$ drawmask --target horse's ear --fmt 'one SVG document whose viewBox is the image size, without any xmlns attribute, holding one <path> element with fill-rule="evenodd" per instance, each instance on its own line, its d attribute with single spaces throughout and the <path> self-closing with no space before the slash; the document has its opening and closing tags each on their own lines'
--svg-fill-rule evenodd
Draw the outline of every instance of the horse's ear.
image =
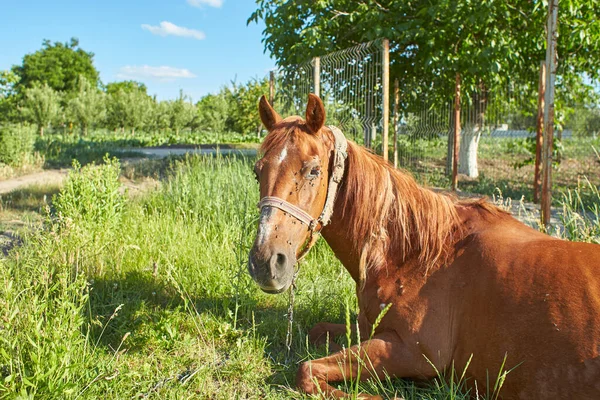
<svg viewBox="0 0 600 400">
<path fill-rule="evenodd" d="M 323 126 L 325 122 L 326 115 L 324 106 L 320 98 L 316 95 L 311 93 L 309 95 L 307 107 L 306 112 L 306 123 L 309 129 L 313 133 L 317 133 Z"/>
<path fill-rule="evenodd" d="M 267 100 L 264 95 L 260 98 L 259 105 L 259 111 L 261 120 L 266 129 L 270 132 L 273 126 L 281 120 L 281 118 L 278 113 L 274 110 Z"/>
</svg>

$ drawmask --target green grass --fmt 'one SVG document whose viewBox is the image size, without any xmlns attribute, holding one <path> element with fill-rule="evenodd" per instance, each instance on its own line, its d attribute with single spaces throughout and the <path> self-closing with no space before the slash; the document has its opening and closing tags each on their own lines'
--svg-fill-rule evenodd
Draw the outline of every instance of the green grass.
<svg viewBox="0 0 600 400">
<path fill-rule="evenodd" d="M 289 358 L 285 348 L 287 295 L 266 295 L 257 288 L 246 271 L 246 258 L 256 230 L 258 188 L 251 171 L 252 159 L 226 157 L 189 157 L 173 161 L 170 167 L 158 166 L 165 179 L 159 190 L 131 198 L 115 190 L 119 165 L 113 162 L 101 167 L 78 167 L 52 202 L 34 190 L 3 199 L 3 212 L 33 212 L 42 208 L 43 229 L 22 231 L 22 245 L 13 249 L 8 258 L 0 259 L 0 397 L 13 398 L 175 398 L 305 398 L 294 390 L 294 378 L 298 362 L 325 355 L 325 350 L 307 345 L 307 332 L 317 321 L 354 322 L 357 307 L 352 280 L 321 239 L 301 267 L 295 305 L 292 349 Z M 400 395 L 408 399 L 467 399 L 461 371 L 447 371 L 444 377 L 422 387 L 408 381 L 387 379 L 358 385 L 350 381 L 340 386 L 353 393 L 363 391 L 388 397 Z M 597 231 L 587 229 L 581 240 L 594 240 Z"/>
<path fill-rule="evenodd" d="M 103 130 L 91 131 L 88 135 L 52 133 L 37 138 L 35 144 L 35 152 L 45 161 L 44 166 L 50 168 L 70 166 L 73 159 L 77 159 L 83 165 L 94 162 L 101 162 L 106 154 L 112 157 L 139 157 L 143 155 L 135 151 L 136 148 L 180 145 L 212 145 L 225 144 L 236 147 L 245 147 L 261 141 L 253 135 L 246 135 L 230 132 L 223 133 L 207 132 L 184 132 L 177 134 L 170 132 L 156 132 L 152 133 L 140 132 L 133 134 L 129 132 L 115 132 Z"/>
<path fill-rule="evenodd" d="M 533 156 L 528 142 L 524 139 L 494 139 L 483 136 L 480 141 L 478 151 L 478 161 L 479 177 L 474 179 L 459 174 L 459 189 L 466 192 L 492 196 L 498 188 L 506 196 L 517 200 L 522 198 L 529 202 L 533 202 L 533 184 L 534 168 L 533 163 L 528 162 Z M 561 207 L 563 194 L 578 188 L 584 205 L 589 206 L 594 203 L 595 195 L 592 189 L 600 187 L 600 159 L 595 152 L 600 150 L 600 138 L 575 137 L 563 141 L 563 149 L 560 163 L 555 163 L 552 174 L 553 178 L 553 206 Z M 445 173 L 446 163 L 447 141 L 439 139 L 431 140 L 417 139 L 413 141 L 400 140 L 399 153 L 399 165 L 414 174 L 420 182 L 434 187 L 449 188 L 451 183 Z"/>
<path fill-rule="evenodd" d="M 187 146 L 208 145 L 225 145 L 237 148 L 255 147 L 261 139 L 252 134 L 241 134 L 233 132 L 196 132 L 184 131 L 177 133 L 168 131 L 162 132 L 137 132 L 133 134 L 129 132 L 111 131 L 103 129 L 90 131 L 85 137 L 75 132 L 70 133 L 63 129 L 48 130 L 43 137 L 37 136 L 32 127 L 16 125 L 0 126 L 0 179 L 6 179 L 47 168 L 69 167 L 74 159 L 83 165 L 96 162 L 101 162 L 107 153 L 110 157 L 131 158 L 144 157 L 141 153 L 134 151 L 138 148 L 183 145 Z"/>
</svg>

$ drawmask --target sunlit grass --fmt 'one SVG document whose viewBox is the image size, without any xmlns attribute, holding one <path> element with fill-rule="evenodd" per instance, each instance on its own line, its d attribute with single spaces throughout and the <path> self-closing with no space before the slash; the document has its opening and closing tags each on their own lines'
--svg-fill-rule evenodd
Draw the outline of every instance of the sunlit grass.
<svg viewBox="0 0 600 400">
<path fill-rule="evenodd" d="M 116 190 L 116 164 L 73 173 L 65 191 L 50 204 L 45 188 L 19 192 L 2 199 L 4 210 L 36 212 L 50 207 L 51 215 L 37 214 L 43 229 L 23 231 L 23 244 L 13 249 L 8 258 L 0 259 L 0 397 L 75 398 L 243 398 L 305 398 L 293 388 L 297 363 L 326 355 L 326 349 L 307 345 L 307 331 L 320 321 L 355 324 L 357 307 L 353 282 L 322 239 L 301 266 L 296 297 L 291 355 L 285 351 L 287 295 L 264 295 L 246 273 L 246 258 L 256 229 L 258 189 L 250 168 L 254 159 L 220 157 L 189 157 L 157 166 L 164 181 L 159 190 L 132 199 Z M 468 399 L 461 371 L 450 372 L 426 387 L 409 381 L 386 379 L 364 383 L 346 382 L 339 386 L 355 394 L 360 392 L 417 399 Z M 598 220 L 590 231 L 575 223 L 572 228 L 586 236 L 573 239 L 594 241 Z M 347 346 L 357 343 L 351 335 L 340 342 Z M 564 205 L 576 211 L 575 201 Z M 152 172 L 140 169 L 142 176 Z"/>
</svg>

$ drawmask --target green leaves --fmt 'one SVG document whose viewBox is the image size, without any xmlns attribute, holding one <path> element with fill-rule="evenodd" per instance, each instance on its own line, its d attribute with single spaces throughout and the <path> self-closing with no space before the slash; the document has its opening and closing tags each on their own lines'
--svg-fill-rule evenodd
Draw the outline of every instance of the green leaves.
<svg viewBox="0 0 600 400">
<path fill-rule="evenodd" d="M 129 128 L 133 133 L 137 129 L 142 127 L 147 120 L 148 114 L 151 109 L 151 98 L 145 94 L 145 92 L 140 89 L 129 91 L 120 88 L 116 93 L 109 95 L 106 124 L 114 128 Z"/>
<path fill-rule="evenodd" d="M 393 47 L 390 71 L 392 78 L 398 78 L 403 92 L 433 87 L 435 97 L 444 98 L 452 96 L 454 76 L 460 72 L 465 87 L 475 87 L 481 81 L 491 88 L 505 84 L 508 79 L 516 85 L 537 87 L 539 61 L 545 58 L 545 28 L 548 3 L 541 0 L 489 0 L 481 1 L 463 0 L 367 1 L 337 0 L 310 2 L 258 1 L 255 11 L 247 22 L 257 22 L 260 18 L 267 24 L 264 33 L 265 51 L 270 52 L 280 66 L 289 67 L 336 50 L 347 48 L 359 43 L 385 36 L 391 41 Z M 594 80 L 600 77 L 600 3 L 581 0 L 561 0 L 559 15 L 559 74 L 570 76 L 586 74 Z"/>
<path fill-rule="evenodd" d="M 88 81 L 81 75 L 78 82 L 78 89 L 75 96 L 67 104 L 67 113 L 69 118 L 77 122 L 80 126 L 83 134 L 87 134 L 88 127 L 97 123 L 104 119 L 106 112 L 106 95 Z"/>
<path fill-rule="evenodd" d="M 17 88 L 19 92 L 36 84 L 46 84 L 56 91 L 76 91 L 79 75 L 83 76 L 94 85 L 98 84 L 99 74 L 93 64 L 93 53 L 85 51 L 79 47 L 79 41 L 73 37 L 69 43 L 51 42 L 46 39 L 43 43 L 43 48 L 33 53 L 24 56 L 22 65 L 13 67 L 12 71 L 20 78 Z"/>
<path fill-rule="evenodd" d="M 27 88 L 24 92 L 25 99 L 24 104 L 25 105 L 24 112 L 27 117 L 38 126 L 40 136 L 43 135 L 44 128 L 48 126 L 59 114 L 60 110 L 60 101 L 61 95 L 45 83 L 43 86 L 35 85 L 31 88 Z"/>
</svg>

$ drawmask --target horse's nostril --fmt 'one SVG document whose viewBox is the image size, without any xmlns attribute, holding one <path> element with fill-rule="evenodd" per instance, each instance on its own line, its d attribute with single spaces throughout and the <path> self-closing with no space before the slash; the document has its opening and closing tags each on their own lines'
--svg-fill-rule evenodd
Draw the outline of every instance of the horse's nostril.
<svg viewBox="0 0 600 400">
<path fill-rule="evenodd" d="M 271 279 L 276 279 L 279 270 L 280 271 L 284 270 L 287 266 L 287 257 L 286 255 L 281 253 L 277 253 L 272 256 L 270 260 L 270 267 Z"/>
<path fill-rule="evenodd" d="M 284 254 L 280 253 L 278 253 L 277 256 L 277 264 L 278 268 L 282 268 L 286 266 L 287 262 L 287 258 Z"/>
</svg>

